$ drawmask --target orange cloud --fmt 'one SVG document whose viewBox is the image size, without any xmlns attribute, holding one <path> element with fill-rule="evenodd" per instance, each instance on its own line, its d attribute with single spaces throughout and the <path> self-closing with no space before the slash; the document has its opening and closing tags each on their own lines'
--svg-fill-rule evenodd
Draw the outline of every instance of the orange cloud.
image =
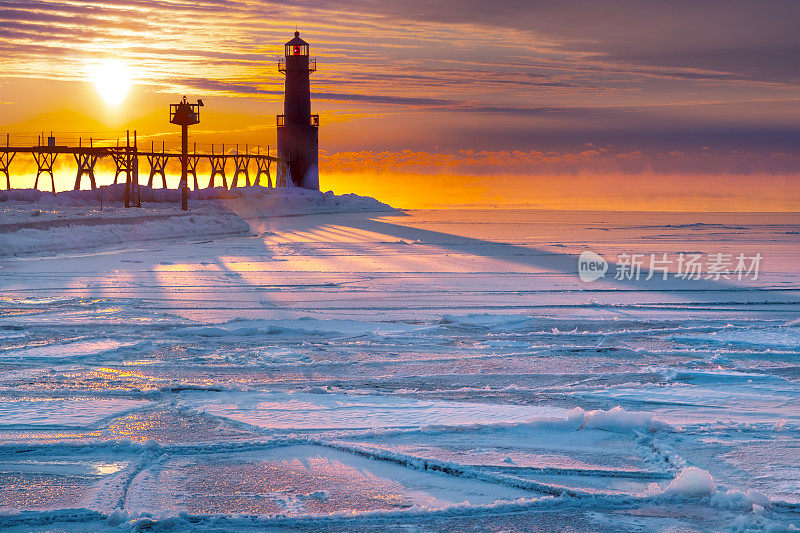
<svg viewBox="0 0 800 533">
<path fill-rule="evenodd" d="M 636 174 L 647 173 L 660 174 L 693 173 L 716 174 L 775 174 L 790 173 L 800 167 L 800 155 L 781 152 L 759 154 L 750 152 L 701 150 L 692 152 L 672 151 L 647 154 L 639 150 L 616 152 L 608 148 L 593 148 L 579 151 L 488 151 L 462 150 L 442 153 L 405 150 L 399 152 L 381 151 L 358 151 L 327 153 L 323 151 L 320 156 L 321 167 L 330 172 L 358 172 L 368 169 L 377 172 L 442 173 L 489 175 L 498 173 L 527 175 L 596 173 L 601 174 Z"/>
<path fill-rule="evenodd" d="M 323 173 L 320 179 L 322 187 L 338 193 L 352 192 L 375 197 L 394 206 L 409 209 L 476 207 L 484 209 L 494 207 L 569 210 L 714 212 L 800 212 L 800 185 L 792 175 L 651 174 L 542 174 L 536 175 L 498 174 L 490 176 L 458 175 L 444 173 L 428 174 L 353 172 L 328 172 Z"/>
</svg>

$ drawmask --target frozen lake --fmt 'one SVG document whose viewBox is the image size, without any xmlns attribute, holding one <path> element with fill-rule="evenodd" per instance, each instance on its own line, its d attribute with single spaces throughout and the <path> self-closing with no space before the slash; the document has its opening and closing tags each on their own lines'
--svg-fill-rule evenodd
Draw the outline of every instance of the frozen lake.
<svg viewBox="0 0 800 533">
<path fill-rule="evenodd" d="M 591 213 L 485 209 L 306 215 L 247 219 L 253 233 L 183 237 L 0 261 L 0 527 L 21 530 L 89 530 L 146 527 L 246 530 L 283 527 L 296 530 L 503 531 L 786 531 L 800 522 L 800 216 L 794 214 Z M 605 278 L 585 282 L 578 276 L 578 257 L 588 250 L 608 261 Z M 700 276 L 684 276 L 693 257 Z"/>
</svg>

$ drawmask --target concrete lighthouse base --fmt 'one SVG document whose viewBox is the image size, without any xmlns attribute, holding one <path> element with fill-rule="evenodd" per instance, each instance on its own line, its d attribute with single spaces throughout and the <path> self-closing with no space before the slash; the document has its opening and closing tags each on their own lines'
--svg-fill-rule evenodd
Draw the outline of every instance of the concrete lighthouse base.
<svg viewBox="0 0 800 533">
<path fill-rule="evenodd" d="M 278 156 L 289 159 L 289 168 L 294 185 L 308 189 L 319 190 L 318 161 L 318 128 L 313 126 L 305 127 L 287 125 L 277 128 Z"/>
</svg>

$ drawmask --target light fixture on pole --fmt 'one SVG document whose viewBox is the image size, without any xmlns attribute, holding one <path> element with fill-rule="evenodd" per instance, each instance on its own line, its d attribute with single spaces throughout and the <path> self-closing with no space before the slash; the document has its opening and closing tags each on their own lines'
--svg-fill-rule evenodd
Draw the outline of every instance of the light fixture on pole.
<svg viewBox="0 0 800 533">
<path fill-rule="evenodd" d="M 181 210 L 188 210 L 188 181 L 187 177 L 188 155 L 188 126 L 199 123 L 199 108 L 204 106 L 202 100 L 198 99 L 196 104 L 188 103 L 185 95 L 180 103 L 170 105 L 170 123 L 174 124 L 181 125 L 182 129 L 181 150 L 181 178 L 179 186 L 181 193 Z"/>
</svg>

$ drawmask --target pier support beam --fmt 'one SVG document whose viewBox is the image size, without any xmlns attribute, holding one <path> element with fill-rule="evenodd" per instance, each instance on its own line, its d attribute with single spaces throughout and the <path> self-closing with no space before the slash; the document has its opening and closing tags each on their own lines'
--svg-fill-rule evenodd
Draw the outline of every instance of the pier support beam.
<svg viewBox="0 0 800 533">
<path fill-rule="evenodd" d="M 161 176 L 163 188 L 167 189 L 167 183 L 165 173 L 165 168 L 168 160 L 168 156 L 164 155 L 165 153 L 164 143 L 162 143 L 162 153 L 158 154 L 154 152 L 154 145 L 151 141 L 151 154 L 146 156 L 150 166 L 150 170 L 147 187 L 152 188 L 153 186 L 153 178 L 157 175 Z"/>
<path fill-rule="evenodd" d="M 11 152 L 7 151 L 0 154 L 0 173 L 5 174 L 7 183 L 7 190 L 11 190 L 10 176 L 9 169 L 11 162 L 16 154 L 16 152 Z M 10 137 L 7 133 L 7 143 L 6 148 L 8 149 L 10 144 L 9 141 Z"/>
<path fill-rule="evenodd" d="M 193 178 L 194 186 L 194 190 L 199 190 L 199 185 L 197 175 L 197 166 L 201 156 L 196 156 L 196 143 L 193 143 L 193 149 L 192 154 L 187 157 L 187 182 L 190 174 Z"/>
<path fill-rule="evenodd" d="M 5 174 L 7 184 L 6 187 L 7 190 L 11 190 L 11 186 L 9 168 L 12 161 L 16 153 L 11 152 L 8 152 L 0 154 L 0 173 Z"/>
<path fill-rule="evenodd" d="M 77 167 L 76 182 L 75 180 L 74 190 L 80 190 L 81 179 L 84 175 L 88 176 L 90 180 L 91 190 L 97 190 L 94 170 L 99 156 L 91 150 L 93 147 L 93 139 L 90 137 L 90 150 L 84 153 L 78 152 L 73 154 L 76 161 Z M 81 140 L 79 137 L 79 149 L 81 146 Z"/>
<path fill-rule="evenodd" d="M 215 187 L 215 176 L 219 175 L 222 179 L 222 183 L 224 188 L 228 188 L 225 172 L 225 156 L 210 156 L 209 160 L 211 164 L 211 172 L 210 179 L 208 187 L 211 188 Z"/>
<path fill-rule="evenodd" d="M 223 187 L 227 189 L 228 187 L 225 172 L 225 167 L 227 156 L 224 155 L 224 145 L 222 145 L 222 149 L 223 153 L 220 155 L 215 155 L 212 144 L 212 154 L 208 156 L 211 167 L 211 173 L 208 188 L 214 188 L 215 184 L 215 176 L 220 175 L 223 183 Z"/>
<path fill-rule="evenodd" d="M 37 172 L 35 180 L 34 187 L 36 190 L 38 187 L 38 181 L 41 174 L 49 174 L 51 178 L 52 191 L 55 195 L 55 187 L 53 169 L 54 162 L 58 154 L 57 152 L 45 152 L 33 151 L 32 154 L 37 164 Z"/>
<path fill-rule="evenodd" d="M 248 173 L 249 159 L 247 156 L 240 156 L 238 152 L 238 144 L 235 152 L 238 154 L 233 157 L 235 166 L 235 171 L 233 179 L 232 178 L 231 188 L 237 187 L 238 178 L 241 173 L 245 176 L 245 185 L 250 186 L 249 171 Z M 247 154 L 247 146 L 244 153 Z"/>
<path fill-rule="evenodd" d="M 12 161 L 16 153 L 11 152 L 8 152 L 0 154 L 0 173 L 5 174 L 7 184 L 6 187 L 7 190 L 11 190 L 11 186 L 9 168 Z"/>
<path fill-rule="evenodd" d="M 139 186 L 138 158 L 137 137 L 136 131 L 134 131 L 133 144 L 131 144 L 130 134 L 129 130 L 126 134 L 126 145 L 124 153 L 125 169 L 126 180 L 125 185 L 124 199 L 126 208 L 133 207 L 141 207 L 141 198 Z"/>
<path fill-rule="evenodd" d="M 197 165 L 200 159 L 200 156 L 192 155 L 187 157 L 187 175 L 191 175 L 193 177 L 194 185 L 194 191 L 199 189 L 197 174 Z"/>
<path fill-rule="evenodd" d="M 125 152 L 112 152 L 111 156 L 115 164 L 115 173 L 114 177 L 113 184 L 117 185 L 119 174 L 125 174 L 128 168 L 128 164 L 126 160 L 126 156 Z"/>
<path fill-rule="evenodd" d="M 77 165 L 77 172 L 74 190 L 80 190 L 81 178 L 85 175 L 89 177 L 91 188 L 92 190 L 96 190 L 96 183 L 94 171 L 98 156 L 90 153 L 85 154 L 75 153 L 74 155 Z"/>
<path fill-rule="evenodd" d="M 257 185 L 261 183 L 260 179 L 262 175 L 266 175 L 267 181 L 267 187 L 272 189 L 272 183 L 270 171 L 271 161 L 268 159 L 256 158 L 257 168 L 257 174 L 255 180 L 255 184 Z"/>
<path fill-rule="evenodd" d="M 167 188 L 167 184 L 165 174 L 165 166 L 169 158 L 161 155 L 148 155 L 147 159 L 150 166 L 150 171 L 147 186 L 152 188 L 153 184 L 153 180 L 156 175 L 161 176 L 163 188 Z"/>
</svg>

